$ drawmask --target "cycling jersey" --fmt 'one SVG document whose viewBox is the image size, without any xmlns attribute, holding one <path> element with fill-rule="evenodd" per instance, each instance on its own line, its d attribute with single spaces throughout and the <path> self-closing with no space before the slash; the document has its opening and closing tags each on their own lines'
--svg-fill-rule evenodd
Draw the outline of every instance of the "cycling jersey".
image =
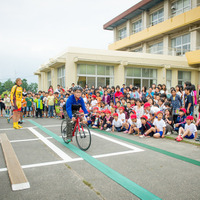
<svg viewBox="0 0 200 200">
<path fill-rule="evenodd" d="M 22 87 L 18 86 L 19 85 L 14 85 L 11 90 L 10 101 L 14 103 L 14 109 L 18 109 L 21 108 L 22 94 Z"/>
<path fill-rule="evenodd" d="M 74 95 L 72 95 L 67 99 L 66 106 L 66 110 L 68 115 L 71 120 L 72 116 L 72 112 L 75 110 L 77 110 L 75 105 L 81 105 L 79 106 L 83 108 L 82 109 L 86 115 L 87 113 L 88 115 L 88 112 L 85 106 L 85 104 L 83 98 L 81 97 L 77 100 L 76 100 Z"/>
</svg>

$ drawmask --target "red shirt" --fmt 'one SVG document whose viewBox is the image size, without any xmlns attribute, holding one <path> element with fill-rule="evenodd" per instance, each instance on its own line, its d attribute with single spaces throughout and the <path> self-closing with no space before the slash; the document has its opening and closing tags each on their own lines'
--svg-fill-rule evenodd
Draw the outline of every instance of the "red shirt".
<svg viewBox="0 0 200 200">
<path fill-rule="evenodd" d="M 115 92 L 115 98 L 118 97 L 120 97 L 120 95 L 123 95 L 122 92 L 118 91 L 120 92 Z"/>
</svg>

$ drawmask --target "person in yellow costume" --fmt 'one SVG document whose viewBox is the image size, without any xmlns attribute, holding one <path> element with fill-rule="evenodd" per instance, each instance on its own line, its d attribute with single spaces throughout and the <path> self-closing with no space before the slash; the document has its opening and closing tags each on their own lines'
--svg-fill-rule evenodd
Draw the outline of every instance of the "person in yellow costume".
<svg viewBox="0 0 200 200">
<path fill-rule="evenodd" d="M 18 121 L 20 117 L 21 108 L 22 96 L 22 92 L 23 90 L 21 86 L 22 82 L 21 78 L 17 78 L 16 81 L 15 85 L 12 87 L 10 96 L 11 104 L 13 107 L 13 128 L 18 129 L 22 128 L 23 127 L 18 124 Z"/>
</svg>

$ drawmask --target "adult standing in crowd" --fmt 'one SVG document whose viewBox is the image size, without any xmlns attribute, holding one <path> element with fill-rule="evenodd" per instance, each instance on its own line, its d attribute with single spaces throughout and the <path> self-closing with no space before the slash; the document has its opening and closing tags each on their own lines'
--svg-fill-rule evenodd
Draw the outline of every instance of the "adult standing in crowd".
<svg viewBox="0 0 200 200">
<path fill-rule="evenodd" d="M 18 129 L 22 128 L 23 127 L 19 125 L 18 122 L 20 118 L 21 107 L 22 105 L 21 106 L 22 98 L 22 94 L 23 90 L 21 86 L 22 82 L 21 78 L 17 78 L 14 86 L 12 87 L 11 92 L 10 98 L 11 100 L 11 104 L 13 107 L 13 128 Z"/>
</svg>

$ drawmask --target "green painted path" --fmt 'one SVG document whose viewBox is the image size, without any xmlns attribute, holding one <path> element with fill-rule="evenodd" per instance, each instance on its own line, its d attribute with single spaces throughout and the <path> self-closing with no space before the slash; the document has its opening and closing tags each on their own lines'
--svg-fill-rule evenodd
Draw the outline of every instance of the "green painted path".
<svg viewBox="0 0 200 200">
<path fill-rule="evenodd" d="M 138 197 L 143 200 L 160 200 L 160 198 L 155 195 L 142 187 L 138 185 L 129 179 L 119 173 L 91 156 L 85 152 L 80 150 L 80 149 L 69 143 L 70 144 L 66 144 L 63 140 L 63 139 L 59 137 L 59 136 L 47 129 L 41 125 L 32 120 L 27 120 L 30 122 L 34 125 L 36 126 L 47 134 L 52 137 L 59 142 L 76 154 L 81 157 L 86 161 L 104 174 L 111 179 L 123 187 L 130 192 Z"/>
<path fill-rule="evenodd" d="M 96 129 L 92 129 L 95 131 L 102 133 L 106 135 L 111 136 L 116 138 L 133 144 L 149 149 L 163 154 L 180 160 L 190 163 L 195 165 L 200 166 L 200 161 L 195 160 L 190 158 L 179 155 L 165 150 L 155 147 L 139 142 L 133 140 L 120 136 L 104 131 Z"/>
</svg>

